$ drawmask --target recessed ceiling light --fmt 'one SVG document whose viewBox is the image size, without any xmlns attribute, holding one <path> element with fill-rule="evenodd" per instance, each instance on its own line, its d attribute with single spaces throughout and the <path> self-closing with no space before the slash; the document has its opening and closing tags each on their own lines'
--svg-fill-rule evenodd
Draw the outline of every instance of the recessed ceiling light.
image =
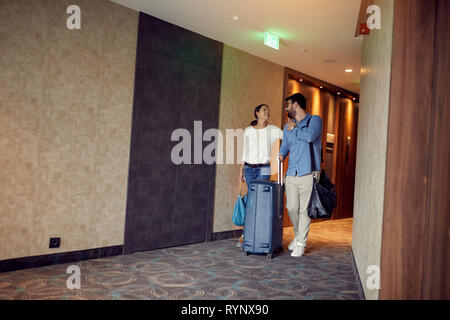
<svg viewBox="0 0 450 320">
<path fill-rule="evenodd" d="M 336 93 L 339 95 L 340 95 L 340 92 Z"/>
<path fill-rule="evenodd" d="M 237 15 L 233 15 L 229 17 L 229 19 L 235 21 L 239 20 L 239 16 Z"/>
<path fill-rule="evenodd" d="M 300 82 L 304 81 L 302 80 L 304 79 L 300 79 Z"/>
<path fill-rule="evenodd" d="M 353 101 L 357 100 L 355 99 L 357 98 L 353 98 Z"/>
<path fill-rule="evenodd" d="M 347 68 L 349 69 L 345 69 L 345 72 L 350 73 L 353 71 L 351 68 Z"/>
<path fill-rule="evenodd" d="M 320 89 L 324 88 L 322 87 L 324 86 L 320 86 Z"/>
</svg>

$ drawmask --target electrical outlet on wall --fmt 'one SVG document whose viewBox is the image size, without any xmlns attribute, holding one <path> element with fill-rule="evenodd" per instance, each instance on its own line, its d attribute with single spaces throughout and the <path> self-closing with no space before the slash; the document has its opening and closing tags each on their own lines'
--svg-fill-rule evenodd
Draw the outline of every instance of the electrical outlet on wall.
<svg viewBox="0 0 450 320">
<path fill-rule="evenodd" d="M 50 238 L 49 244 L 49 248 L 59 248 L 60 246 L 61 239 L 59 238 Z"/>
</svg>

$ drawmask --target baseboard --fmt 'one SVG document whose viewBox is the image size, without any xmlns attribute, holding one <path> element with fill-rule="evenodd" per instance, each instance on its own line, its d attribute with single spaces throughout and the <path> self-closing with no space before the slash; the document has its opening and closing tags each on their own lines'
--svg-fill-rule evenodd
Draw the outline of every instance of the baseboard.
<svg viewBox="0 0 450 320">
<path fill-rule="evenodd" d="M 62 264 L 100 258 L 105 257 L 119 255 L 123 255 L 123 245 L 119 245 L 115 246 L 106 247 L 89 249 L 78 251 L 66 252 L 44 255 L 27 257 L 5 260 L 0 261 L 0 273 L 25 269 L 42 267 L 52 265 Z"/>
<path fill-rule="evenodd" d="M 366 300 L 362 284 L 357 267 L 357 265 L 354 256 L 353 249 L 351 248 L 352 265 L 358 292 L 359 296 L 361 300 Z"/>
<path fill-rule="evenodd" d="M 240 237 L 243 233 L 243 229 L 236 229 L 238 230 L 233 230 L 221 232 L 213 233 L 212 232 L 211 241 L 223 240 L 227 239 L 236 238 Z"/>
</svg>

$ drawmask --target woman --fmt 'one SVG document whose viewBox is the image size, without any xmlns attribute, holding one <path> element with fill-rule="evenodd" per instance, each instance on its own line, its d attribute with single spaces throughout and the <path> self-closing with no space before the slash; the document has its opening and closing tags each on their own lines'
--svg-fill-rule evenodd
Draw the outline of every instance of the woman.
<svg viewBox="0 0 450 320">
<path fill-rule="evenodd" d="M 271 173 L 271 151 L 274 143 L 283 138 L 283 131 L 275 125 L 269 125 L 268 121 L 270 113 L 269 108 L 266 104 L 260 104 L 254 110 L 254 115 L 256 119 L 251 122 L 249 127 L 245 128 L 243 150 L 242 164 L 240 170 L 240 181 L 245 181 L 248 187 L 253 180 L 269 180 Z M 240 248 L 243 242 L 243 235 L 237 244 Z"/>
</svg>

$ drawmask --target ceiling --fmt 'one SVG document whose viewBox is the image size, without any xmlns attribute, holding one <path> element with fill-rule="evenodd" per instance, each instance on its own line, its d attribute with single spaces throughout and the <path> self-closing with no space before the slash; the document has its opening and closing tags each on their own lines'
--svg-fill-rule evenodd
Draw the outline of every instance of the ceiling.
<svg viewBox="0 0 450 320">
<path fill-rule="evenodd" d="M 227 45 L 312 76 L 354 92 L 359 93 L 362 39 L 354 37 L 361 0 L 111 0 L 129 8 L 143 12 L 221 42 Z M 264 45 L 264 32 L 272 33 L 280 38 L 280 49 L 276 50 Z M 233 15 L 239 16 L 239 20 L 234 21 L 229 18 Z M 352 73 L 345 73 L 346 68 L 354 69 Z M 335 62 L 323 63 L 325 59 L 331 59 Z"/>
</svg>

